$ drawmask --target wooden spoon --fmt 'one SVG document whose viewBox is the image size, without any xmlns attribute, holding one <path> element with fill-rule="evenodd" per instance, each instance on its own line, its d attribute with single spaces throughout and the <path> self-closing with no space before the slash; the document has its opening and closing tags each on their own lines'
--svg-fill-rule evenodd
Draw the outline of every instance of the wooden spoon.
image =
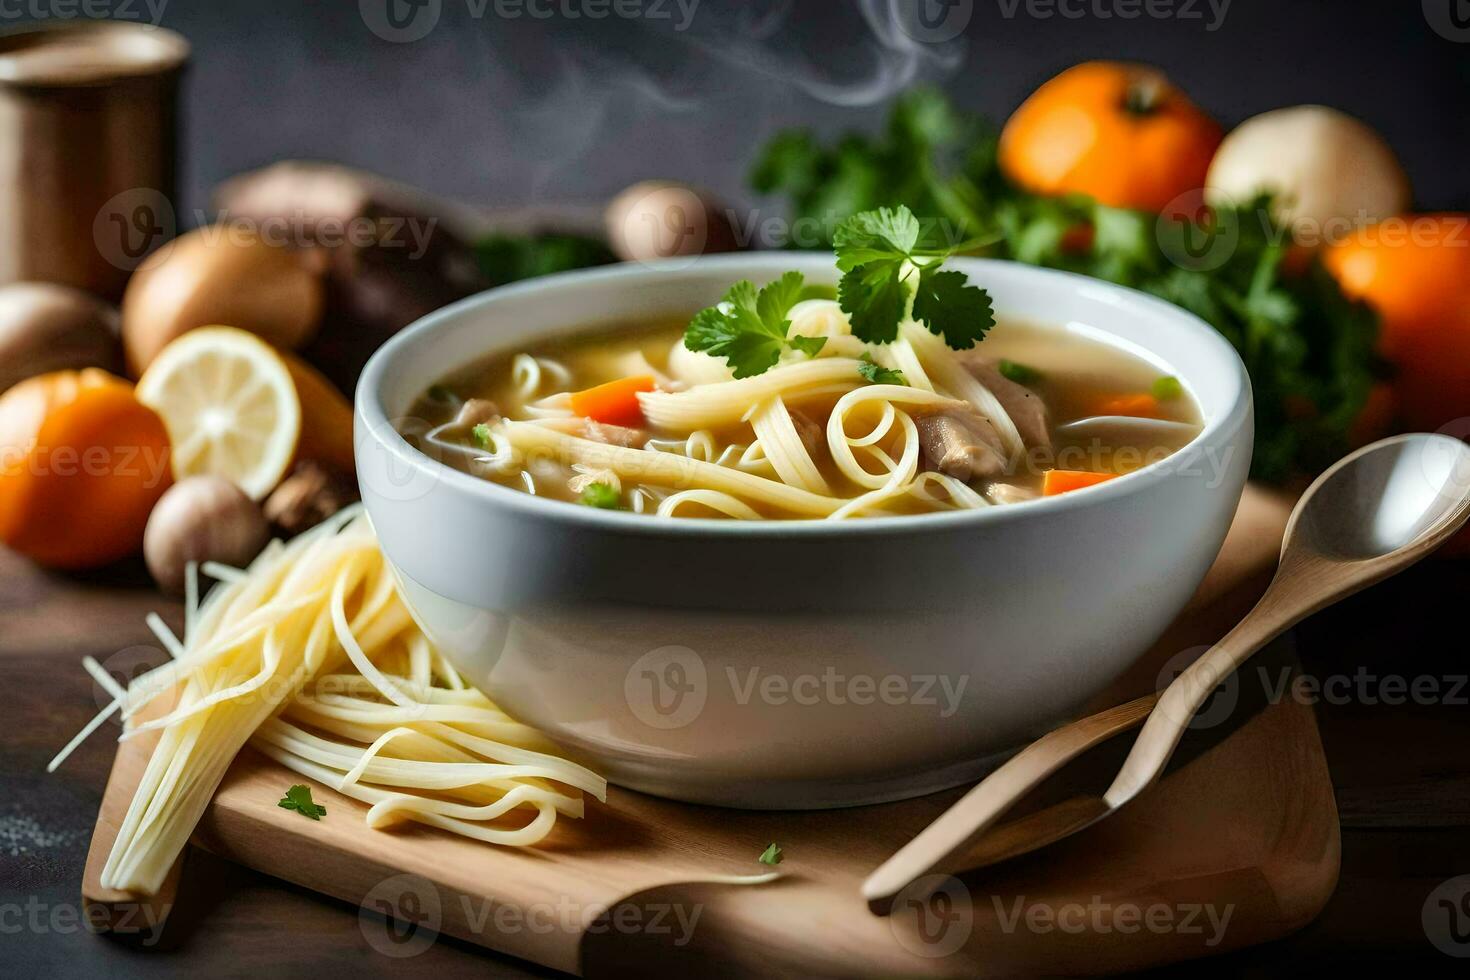
<svg viewBox="0 0 1470 980">
<path fill-rule="evenodd" d="M 1195 713 L 1221 682 L 1263 646 L 1306 617 L 1417 562 L 1459 530 L 1470 516 L 1470 446 L 1444 435 L 1410 434 L 1383 440 L 1354 452 L 1323 473 L 1297 502 L 1286 528 L 1278 570 L 1262 598 L 1239 624 L 1160 693 L 1149 695 L 1058 728 L 1009 759 L 870 875 L 861 890 L 875 914 L 888 914 L 895 898 L 918 879 L 935 873 L 982 867 L 1044 847 L 1104 819 L 1137 796 L 1159 778 Z M 1077 756 L 1117 734 L 1139 727 L 1144 727 L 1112 785 L 1099 797 L 1077 797 L 986 832 L 1021 798 Z"/>
</svg>

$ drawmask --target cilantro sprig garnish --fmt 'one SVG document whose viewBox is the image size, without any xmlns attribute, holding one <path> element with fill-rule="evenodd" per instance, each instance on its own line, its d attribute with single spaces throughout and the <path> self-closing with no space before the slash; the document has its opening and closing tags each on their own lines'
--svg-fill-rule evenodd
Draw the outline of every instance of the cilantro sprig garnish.
<svg viewBox="0 0 1470 980">
<path fill-rule="evenodd" d="M 864 343 L 885 344 L 897 340 L 900 325 L 910 317 L 944 339 L 953 349 L 968 349 L 981 339 L 995 323 L 989 293 L 969 284 L 964 272 L 939 269 L 945 259 L 973 243 L 945 246 L 930 245 L 919 220 L 906 206 L 893 209 L 881 208 L 851 216 L 837 230 L 834 242 L 837 268 L 843 273 L 837 291 L 838 304 L 849 314 L 852 334 Z M 686 330 L 684 344 L 689 349 L 725 359 L 737 379 L 760 375 L 775 365 L 786 351 L 794 350 L 814 358 L 827 340 L 790 334 L 789 309 L 805 296 L 803 274 L 792 271 L 758 289 L 747 279 L 732 285 L 718 305 L 699 311 Z M 902 375 L 873 365 L 872 371 L 886 371 L 885 377 Z"/>
<path fill-rule="evenodd" d="M 853 335 L 866 342 L 881 344 L 895 340 L 912 296 L 912 317 L 955 349 L 967 349 L 983 338 L 995 322 L 989 294 L 983 289 L 969 285 L 965 273 L 939 269 L 944 260 L 970 243 L 942 247 L 926 243 L 922 223 L 906 206 L 857 213 L 839 226 L 833 238 L 838 268 L 844 273 L 838 288 L 839 304 L 850 316 Z"/>
<path fill-rule="evenodd" d="M 866 380 L 875 384 L 885 384 L 906 386 L 907 382 L 901 371 L 883 367 L 874 360 L 871 355 L 865 352 L 860 359 L 858 367 L 859 374 Z"/>
<path fill-rule="evenodd" d="M 732 285 L 718 305 L 701 310 L 689 325 L 683 342 L 688 349 L 724 358 L 737 379 L 759 375 L 775 365 L 785 349 L 793 349 L 814 357 L 825 344 L 825 339 L 789 335 L 791 323 L 785 316 L 802 295 L 804 276 L 791 270 L 758 290 L 752 282 L 743 280 Z"/>
<path fill-rule="evenodd" d="M 313 801 L 310 787 L 302 784 L 297 784 L 290 787 L 277 805 L 281 808 L 295 811 L 313 820 L 318 820 L 326 814 L 326 808 Z"/>
</svg>

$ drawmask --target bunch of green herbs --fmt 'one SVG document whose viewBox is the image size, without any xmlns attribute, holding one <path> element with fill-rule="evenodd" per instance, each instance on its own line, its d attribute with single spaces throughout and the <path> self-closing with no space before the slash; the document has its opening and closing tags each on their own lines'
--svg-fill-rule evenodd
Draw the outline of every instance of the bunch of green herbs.
<svg viewBox="0 0 1470 980">
<path fill-rule="evenodd" d="M 1153 294 L 1196 314 L 1220 332 L 1239 352 L 1253 381 L 1257 436 L 1252 475 L 1272 482 L 1321 468 L 1348 448 L 1351 429 L 1381 368 L 1373 353 L 1377 319 L 1366 306 L 1350 301 L 1316 262 L 1292 275 L 1286 266 L 1292 243 L 1288 232 L 1273 220 L 1265 198 L 1230 207 L 1190 208 L 1162 216 L 1104 206 L 1082 197 L 1045 198 L 1017 189 L 1003 178 L 996 163 L 997 130 L 977 117 L 957 111 L 940 92 L 915 89 L 895 104 L 885 129 L 877 135 L 848 134 L 829 146 L 800 129 L 779 134 L 763 149 L 750 175 L 756 191 L 785 197 L 793 227 L 822 229 L 801 246 L 830 249 L 842 220 L 860 212 L 903 205 L 918 214 L 935 216 L 944 235 L 968 254 L 992 256 L 1089 275 Z"/>
</svg>

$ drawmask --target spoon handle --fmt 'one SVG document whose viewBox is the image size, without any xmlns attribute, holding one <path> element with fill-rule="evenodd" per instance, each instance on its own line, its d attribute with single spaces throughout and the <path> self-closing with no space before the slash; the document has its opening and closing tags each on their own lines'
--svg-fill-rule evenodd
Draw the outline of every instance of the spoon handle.
<svg viewBox="0 0 1470 980">
<path fill-rule="evenodd" d="M 1104 795 L 1105 802 L 1114 810 L 1131 800 L 1158 779 L 1197 712 L 1218 686 L 1259 650 L 1293 626 L 1318 611 L 1383 577 L 1344 569 L 1340 563 L 1325 560 L 1315 555 L 1299 553 L 1288 548 L 1270 585 L 1252 610 L 1224 637 L 1182 673 L 1162 692 L 1157 706 L 1144 725 L 1117 776 Z"/>
<path fill-rule="evenodd" d="M 1135 727 L 1154 709 L 1159 695 L 1150 694 L 1056 729 L 1011 757 L 875 870 L 862 885 L 862 894 L 875 914 L 887 915 L 895 898 L 919 878 L 937 872 L 949 873 L 963 866 L 966 853 L 1020 800 L 1075 757 L 1122 731 Z"/>
</svg>

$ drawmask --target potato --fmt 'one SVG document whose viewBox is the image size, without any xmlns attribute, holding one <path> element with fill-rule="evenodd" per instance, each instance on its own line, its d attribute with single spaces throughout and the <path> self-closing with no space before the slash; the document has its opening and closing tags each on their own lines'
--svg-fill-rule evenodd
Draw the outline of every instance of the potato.
<svg viewBox="0 0 1470 980">
<path fill-rule="evenodd" d="M 122 361 L 118 335 L 118 313 L 113 307 L 77 289 L 46 283 L 17 283 L 0 287 L 0 394 L 28 378 L 54 371 L 94 367 L 120 374 Z"/>
<path fill-rule="evenodd" d="M 227 325 L 250 331 L 278 348 L 296 349 L 311 339 L 321 322 L 324 305 L 323 257 L 310 248 L 300 248 L 263 238 L 243 226 L 211 226 L 187 233 L 149 258 L 130 279 L 122 303 L 122 334 L 128 370 L 138 376 L 166 344 L 189 330 L 205 325 Z"/>
</svg>

